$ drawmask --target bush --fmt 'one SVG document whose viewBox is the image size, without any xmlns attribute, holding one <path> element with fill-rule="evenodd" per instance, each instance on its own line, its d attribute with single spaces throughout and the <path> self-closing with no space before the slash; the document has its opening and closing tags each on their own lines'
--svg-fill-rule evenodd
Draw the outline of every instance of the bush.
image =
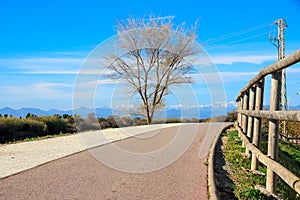
<svg viewBox="0 0 300 200">
<path fill-rule="evenodd" d="M 165 123 L 181 123 L 182 122 L 181 119 L 177 118 L 167 118 Z"/>
<path fill-rule="evenodd" d="M 17 140 L 24 139 L 28 137 L 35 137 L 46 134 L 47 126 L 45 123 L 29 119 L 22 119 L 11 117 L 9 118 L 0 118 L 0 142 L 2 143 L 9 142 Z"/>
<path fill-rule="evenodd" d="M 100 127 L 99 123 L 90 123 L 86 120 L 82 120 L 84 121 L 77 123 L 79 124 L 76 124 L 79 131 L 84 131 L 95 130 L 99 130 L 100 128 Z"/>
<path fill-rule="evenodd" d="M 101 121 L 100 124 L 101 129 L 111 128 L 110 124 L 105 120 L 106 121 Z"/>
<path fill-rule="evenodd" d="M 225 121 L 226 122 L 235 122 L 237 119 L 237 111 L 233 111 L 228 113 L 226 118 Z"/>
<path fill-rule="evenodd" d="M 47 131 L 47 125 L 45 123 L 34 120 L 32 120 L 28 119 L 30 120 L 25 120 L 29 125 L 29 130 L 27 130 L 37 136 L 45 135 Z M 25 128 L 24 126 L 23 128 Z"/>
<path fill-rule="evenodd" d="M 55 116 L 48 116 L 38 117 L 37 121 L 44 122 L 47 126 L 47 132 L 44 134 L 53 135 L 53 134 L 66 133 L 67 131 L 66 126 L 67 124 L 65 120 L 61 119 L 61 117 L 57 115 L 53 115 Z"/>
<path fill-rule="evenodd" d="M 109 122 L 109 127 L 114 128 L 118 128 L 118 124 L 117 124 L 114 116 L 109 116 L 107 119 L 108 124 Z"/>
<path fill-rule="evenodd" d="M 134 124 L 138 126 L 141 125 L 147 125 L 147 120 L 146 119 L 142 119 L 138 117 L 133 120 Z"/>
<path fill-rule="evenodd" d="M 288 129 L 289 137 L 300 137 L 300 122 L 290 122 L 286 123 L 288 124 Z"/>
<path fill-rule="evenodd" d="M 125 117 L 118 118 L 117 117 L 116 122 L 119 127 L 125 127 L 132 126 L 134 123 L 132 119 L 130 117 L 124 116 Z"/>
</svg>

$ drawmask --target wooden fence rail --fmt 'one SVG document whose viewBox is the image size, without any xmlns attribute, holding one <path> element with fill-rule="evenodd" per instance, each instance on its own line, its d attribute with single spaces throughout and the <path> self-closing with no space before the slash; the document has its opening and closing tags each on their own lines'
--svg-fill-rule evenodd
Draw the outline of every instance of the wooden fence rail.
<svg viewBox="0 0 300 200">
<path fill-rule="evenodd" d="M 252 144 L 248 138 L 242 131 L 238 124 L 235 124 L 236 129 L 238 130 L 241 137 L 245 143 L 245 145 L 251 152 L 251 153 L 255 155 L 259 161 L 260 162 L 267 166 L 273 171 L 275 171 L 277 175 L 278 175 L 291 187 L 297 192 L 300 193 L 300 179 L 292 173 L 287 169 L 281 165 L 277 162 L 267 156 L 259 150 L 256 146 Z"/>
<path fill-rule="evenodd" d="M 251 155 L 252 153 L 251 170 L 258 170 L 258 161 L 267 166 L 267 175 L 266 188 L 268 192 L 275 193 L 276 185 L 276 177 L 279 176 L 300 195 L 300 179 L 278 163 L 277 161 L 278 157 L 278 140 L 280 135 L 279 130 L 279 120 L 290 121 L 300 121 L 300 111 L 280 111 L 281 89 L 282 70 L 300 61 L 300 49 L 297 50 L 289 56 L 262 69 L 240 92 L 236 100 L 238 104 L 238 118 L 236 124 L 236 126 L 243 141 L 243 144 L 246 148 L 246 154 Z M 265 118 L 269 120 L 268 133 L 268 155 L 265 155 L 259 150 L 260 146 L 261 130 L 262 124 L 260 119 Z M 265 76 L 270 74 L 272 75 L 270 97 L 270 110 L 262 110 L 264 92 Z"/>
<path fill-rule="evenodd" d="M 240 92 L 237 98 L 237 100 L 241 97 L 242 97 L 244 92 L 248 91 L 251 87 L 262 79 L 266 76 L 273 73 L 288 67 L 299 62 L 300 58 L 300 49 L 299 49 L 293 53 L 289 56 L 264 68 L 245 86 Z"/>
<path fill-rule="evenodd" d="M 298 137 L 289 137 L 283 134 L 280 134 L 280 139 L 284 139 L 283 140 L 288 142 L 291 143 L 297 144 L 300 145 L 300 138 Z"/>
<path fill-rule="evenodd" d="M 239 110 L 239 113 L 249 116 L 256 117 L 271 119 L 281 120 L 290 121 L 300 121 L 300 111 L 276 111 L 258 110 Z"/>
</svg>

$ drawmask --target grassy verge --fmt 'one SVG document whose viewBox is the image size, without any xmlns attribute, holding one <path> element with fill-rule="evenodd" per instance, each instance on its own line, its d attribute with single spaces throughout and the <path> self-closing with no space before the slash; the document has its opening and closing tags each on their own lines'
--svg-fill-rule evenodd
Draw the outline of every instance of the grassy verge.
<svg viewBox="0 0 300 200">
<path fill-rule="evenodd" d="M 238 136 L 238 131 L 231 131 L 223 135 L 227 141 L 225 147 L 224 145 L 223 153 L 226 163 L 226 169 L 229 174 L 230 179 L 232 180 L 234 184 L 233 188 L 235 196 L 239 199 L 271 199 L 255 189 L 255 185 L 260 185 L 265 186 L 266 180 L 266 176 L 264 175 L 255 174 L 248 170 L 251 166 L 251 159 L 244 156 L 245 148 L 241 147 L 242 143 L 241 139 Z M 278 177 L 278 183 L 276 191 L 282 198 L 287 199 L 300 199 L 294 191 Z M 298 154 L 295 155 L 294 149 L 281 142 L 280 145 L 280 154 L 283 154 L 282 149 L 285 149 L 284 153 L 285 160 L 288 154 L 294 155 L 291 159 L 297 158 Z M 266 174 L 266 166 L 260 165 L 258 170 L 264 174 Z M 296 165 L 295 169 L 299 174 L 299 169 Z"/>
<path fill-rule="evenodd" d="M 77 134 L 78 133 L 61 133 L 57 134 L 43 136 L 31 137 L 29 137 L 24 139 L 12 141 L 2 144 L 0 144 L 0 146 L 2 145 L 9 144 L 13 144 L 18 143 L 31 141 L 42 140 L 50 138 L 52 138 L 66 136 Z"/>
<path fill-rule="evenodd" d="M 242 154 L 245 152 L 245 148 L 241 147 L 242 143 L 241 139 L 238 136 L 238 131 L 231 131 L 227 133 L 222 137 L 227 137 L 227 144 L 224 146 L 223 153 L 226 163 L 226 169 L 229 174 L 230 179 L 234 182 L 233 190 L 234 194 L 238 199 L 268 199 L 268 197 L 263 194 L 259 191 L 255 189 L 255 185 L 264 185 L 265 181 L 265 176 L 257 175 L 252 173 L 246 169 L 250 169 L 251 161 Z M 260 165 L 259 170 L 264 173 L 266 172 L 266 169 L 261 166 Z"/>
<path fill-rule="evenodd" d="M 279 149 L 278 153 L 279 157 L 279 163 L 283 166 L 285 167 L 298 177 L 300 177 L 300 147 L 297 145 L 285 142 L 286 141 L 279 141 Z M 300 195 L 296 195 L 298 194 L 289 187 L 285 182 L 280 179 L 279 179 L 278 183 L 277 192 L 283 196 L 287 199 L 295 199 L 299 200 L 300 199 Z"/>
<path fill-rule="evenodd" d="M 297 176 L 300 177 L 300 146 L 295 144 L 288 143 L 284 141 L 279 141 L 279 157 L 280 163 L 292 172 Z"/>
</svg>

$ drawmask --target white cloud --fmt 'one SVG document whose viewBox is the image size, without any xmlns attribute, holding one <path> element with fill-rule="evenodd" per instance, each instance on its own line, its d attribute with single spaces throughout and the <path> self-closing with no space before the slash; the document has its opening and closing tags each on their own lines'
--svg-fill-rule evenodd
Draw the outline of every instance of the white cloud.
<svg viewBox="0 0 300 200">
<path fill-rule="evenodd" d="M 243 80 L 247 80 L 251 81 L 249 80 L 254 77 L 258 72 L 222 72 L 220 73 L 222 78 L 226 81 L 227 80 L 232 82 L 234 81 Z"/>
<path fill-rule="evenodd" d="M 0 61 L 1 65 L 15 68 L 22 69 L 33 69 L 30 67 L 35 66 L 34 68 L 38 67 L 39 65 L 44 66 L 52 65 L 54 68 L 56 64 L 62 65 L 66 64 L 67 65 L 71 65 L 69 64 L 76 65 L 81 64 L 83 60 L 82 58 L 54 58 L 42 57 L 39 57 L 35 58 L 10 58 L 0 59 Z"/>
<path fill-rule="evenodd" d="M 83 69 L 85 70 L 42 70 L 33 71 L 17 72 L 20 74 L 37 74 L 54 75 L 100 75 L 108 75 L 112 73 L 112 71 L 105 70 L 105 71 L 98 69 L 93 69 L 89 70 Z"/>
<path fill-rule="evenodd" d="M 66 74 L 65 75 L 69 74 L 70 75 L 74 75 L 78 74 L 78 71 L 75 70 L 71 71 L 73 70 L 68 71 L 64 70 L 66 71 L 61 70 L 63 71 L 55 70 L 50 71 L 44 70 L 46 71 L 33 71 L 17 72 L 20 74 L 38 74 L 53 75 L 62 75 Z"/>
<path fill-rule="evenodd" d="M 201 84 L 205 83 L 208 84 L 212 84 L 230 82 L 236 82 L 242 80 L 249 80 L 255 76 L 258 72 L 220 72 L 216 71 L 216 72 L 207 73 L 195 74 L 190 74 L 187 76 L 191 76 L 193 81 L 197 84 Z"/>
<path fill-rule="evenodd" d="M 42 57 L 38 57 L 36 58 L 10 58 L 0 59 L 0 66 L 4 67 L 10 71 L 11 72 L 15 73 L 34 74 L 76 74 L 80 67 L 83 60 L 82 58 L 52 58 Z"/>
<path fill-rule="evenodd" d="M 47 99 L 59 99 L 69 97 L 71 97 L 73 85 L 61 83 L 40 82 L 38 83 L 19 86 L 5 86 L 3 87 L 4 91 L 8 94 L 13 94 L 17 95 L 20 99 L 25 98 L 29 98 L 34 99 L 32 98 Z"/>
<path fill-rule="evenodd" d="M 286 72 L 289 73 L 300 73 L 300 68 L 287 68 Z"/>
<path fill-rule="evenodd" d="M 230 56 L 223 55 L 225 56 L 212 56 L 212 59 L 213 63 L 218 64 L 233 65 L 231 64 L 238 63 L 242 63 L 259 64 L 263 64 L 264 62 L 271 61 L 275 61 L 277 60 L 277 56 L 275 55 L 252 55 L 236 56 L 228 55 Z"/>
<path fill-rule="evenodd" d="M 55 90 L 57 88 L 69 88 L 73 86 L 69 84 L 59 83 L 53 83 L 45 82 L 41 82 L 39 83 L 33 84 L 34 89 L 47 91 L 51 90 Z"/>
<path fill-rule="evenodd" d="M 56 75 L 93 75 L 110 74 L 113 72 L 103 67 L 100 66 L 100 60 L 91 60 L 93 59 L 86 60 L 83 58 L 78 58 L 66 57 L 62 58 L 58 57 L 54 58 L 42 57 L 37 57 L 35 58 L 6 58 L 0 59 L 0 67 L 2 66 L 9 70 L 7 72 L 18 74 L 33 74 Z"/>
<path fill-rule="evenodd" d="M 78 82 L 74 83 L 74 87 L 80 90 L 85 90 L 90 89 L 94 90 L 95 87 L 99 86 L 103 86 L 114 84 L 122 84 L 126 82 L 112 79 L 108 79 L 92 80 L 88 78 L 87 79 L 79 80 Z M 109 87 L 111 86 L 107 86 Z"/>
<path fill-rule="evenodd" d="M 232 106 L 236 107 L 237 106 L 236 102 L 232 101 L 228 102 L 223 101 L 221 102 L 216 102 L 212 104 L 191 105 L 187 105 L 177 104 L 178 105 L 167 106 L 167 108 L 172 109 L 192 109 L 211 107 L 225 107 Z"/>
</svg>

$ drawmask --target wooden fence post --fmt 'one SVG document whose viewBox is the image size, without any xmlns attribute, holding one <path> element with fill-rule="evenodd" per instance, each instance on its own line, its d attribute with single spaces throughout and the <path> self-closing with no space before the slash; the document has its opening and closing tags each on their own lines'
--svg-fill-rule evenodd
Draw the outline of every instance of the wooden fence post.
<svg viewBox="0 0 300 200">
<path fill-rule="evenodd" d="M 245 134 L 247 134 L 247 126 L 248 116 L 243 114 L 242 117 L 242 129 Z M 249 93 L 250 92 L 246 91 L 243 96 L 243 110 L 248 110 L 248 99 Z M 244 141 L 242 144 L 243 147 L 245 147 Z"/>
<path fill-rule="evenodd" d="M 239 113 L 238 112 L 240 119 L 239 117 L 240 122 L 239 120 L 239 125 L 241 128 L 242 130 L 243 122 L 243 114 Z M 243 102 L 244 96 L 241 96 L 239 100 L 240 106 L 240 110 L 243 110 L 243 106 L 244 100 Z M 240 134 L 239 135 L 241 138 Z"/>
<path fill-rule="evenodd" d="M 248 110 L 248 99 L 249 93 L 250 92 L 246 91 L 243 96 L 243 108 L 241 109 L 245 110 Z M 245 134 L 247 130 L 247 126 L 248 116 L 243 114 L 242 117 L 242 129 Z"/>
<path fill-rule="evenodd" d="M 243 146 L 247 145 L 248 149 L 258 157 L 252 156 L 251 167 L 252 170 L 258 169 L 257 168 L 258 161 L 267 166 L 266 189 L 269 193 L 275 193 L 277 176 L 279 176 L 290 186 L 297 192 L 300 194 L 300 179 L 294 175 L 288 170 L 282 166 L 277 162 L 278 158 L 278 150 L 279 128 L 279 120 L 294 121 L 295 117 L 299 121 L 300 112 L 284 111 L 279 111 L 279 105 L 281 97 L 281 92 L 282 70 L 290 66 L 300 62 L 300 48 L 298 50 L 282 60 L 274 63 L 262 69 L 240 92 L 237 98 L 241 105 L 239 109 L 243 110 L 239 118 L 241 126 L 236 126 L 243 141 Z M 262 117 L 269 119 L 268 132 L 268 156 L 261 153 L 258 148 L 260 144 L 260 137 L 262 125 Z M 272 73 L 270 96 L 270 111 L 257 111 L 263 109 L 264 77 Z M 249 90 L 256 84 L 255 107 L 255 111 L 248 111 L 249 101 Z M 251 134 L 251 129 L 248 125 L 248 115 L 253 116 L 254 125 L 253 123 L 253 135 L 252 144 L 250 141 L 247 133 Z"/>
<path fill-rule="evenodd" d="M 238 112 L 237 114 L 238 115 L 237 118 L 237 120 L 240 127 L 242 122 L 242 117 L 240 113 Z M 243 99 L 239 98 L 238 105 L 238 111 L 240 110 L 242 110 L 242 100 Z"/>
<path fill-rule="evenodd" d="M 264 86 L 264 78 L 256 84 L 255 89 L 256 87 L 255 98 L 255 110 L 262 110 L 263 108 L 264 87 Z M 253 134 L 253 138 L 252 142 L 258 149 L 260 148 L 261 128 L 262 124 L 261 123 L 261 118 L 255 116 L 254 121 Z M 251 170 L 253 171 L 258 170 L 258 160 L 254 154 L 252 154 L 251 166 Z"/>
<path fill-rule="evenodd" d="M 252 142 L 253 130 L 253 118 L 252 116 L 248 116 L 248 122 L 247 131 L 247 135 L 250 141 Z M 248 110 L 254 110 L 255 98 L 255 92 L 254 87 L 251 87 L 249 94 L 249 105 Z M 245 155 L 250 156 L 250 152 L 248 148 L 246 147 Z"/>
<path fill-rule="evenodd" d="M 278 120 L 276 120 L 270 119 L 269 124 L 268 148 L 268 156 L 274 160 L 277 161 L 278 157 L 278 137 L 279 131 L 278 133 L 279 128 L 279 124 Z M 280 71 L 274 72 L 272 75 L 271 85 L 270 100 L 270 111 L 275 111 L 279 110 L 279 105 L 281 94 L 281 69 Z M 276 175 L 268 166 L 267 171 L 267 177 L 266 188 L 270 193 L 274 193 L 276 188 Z"/>
</svg>

